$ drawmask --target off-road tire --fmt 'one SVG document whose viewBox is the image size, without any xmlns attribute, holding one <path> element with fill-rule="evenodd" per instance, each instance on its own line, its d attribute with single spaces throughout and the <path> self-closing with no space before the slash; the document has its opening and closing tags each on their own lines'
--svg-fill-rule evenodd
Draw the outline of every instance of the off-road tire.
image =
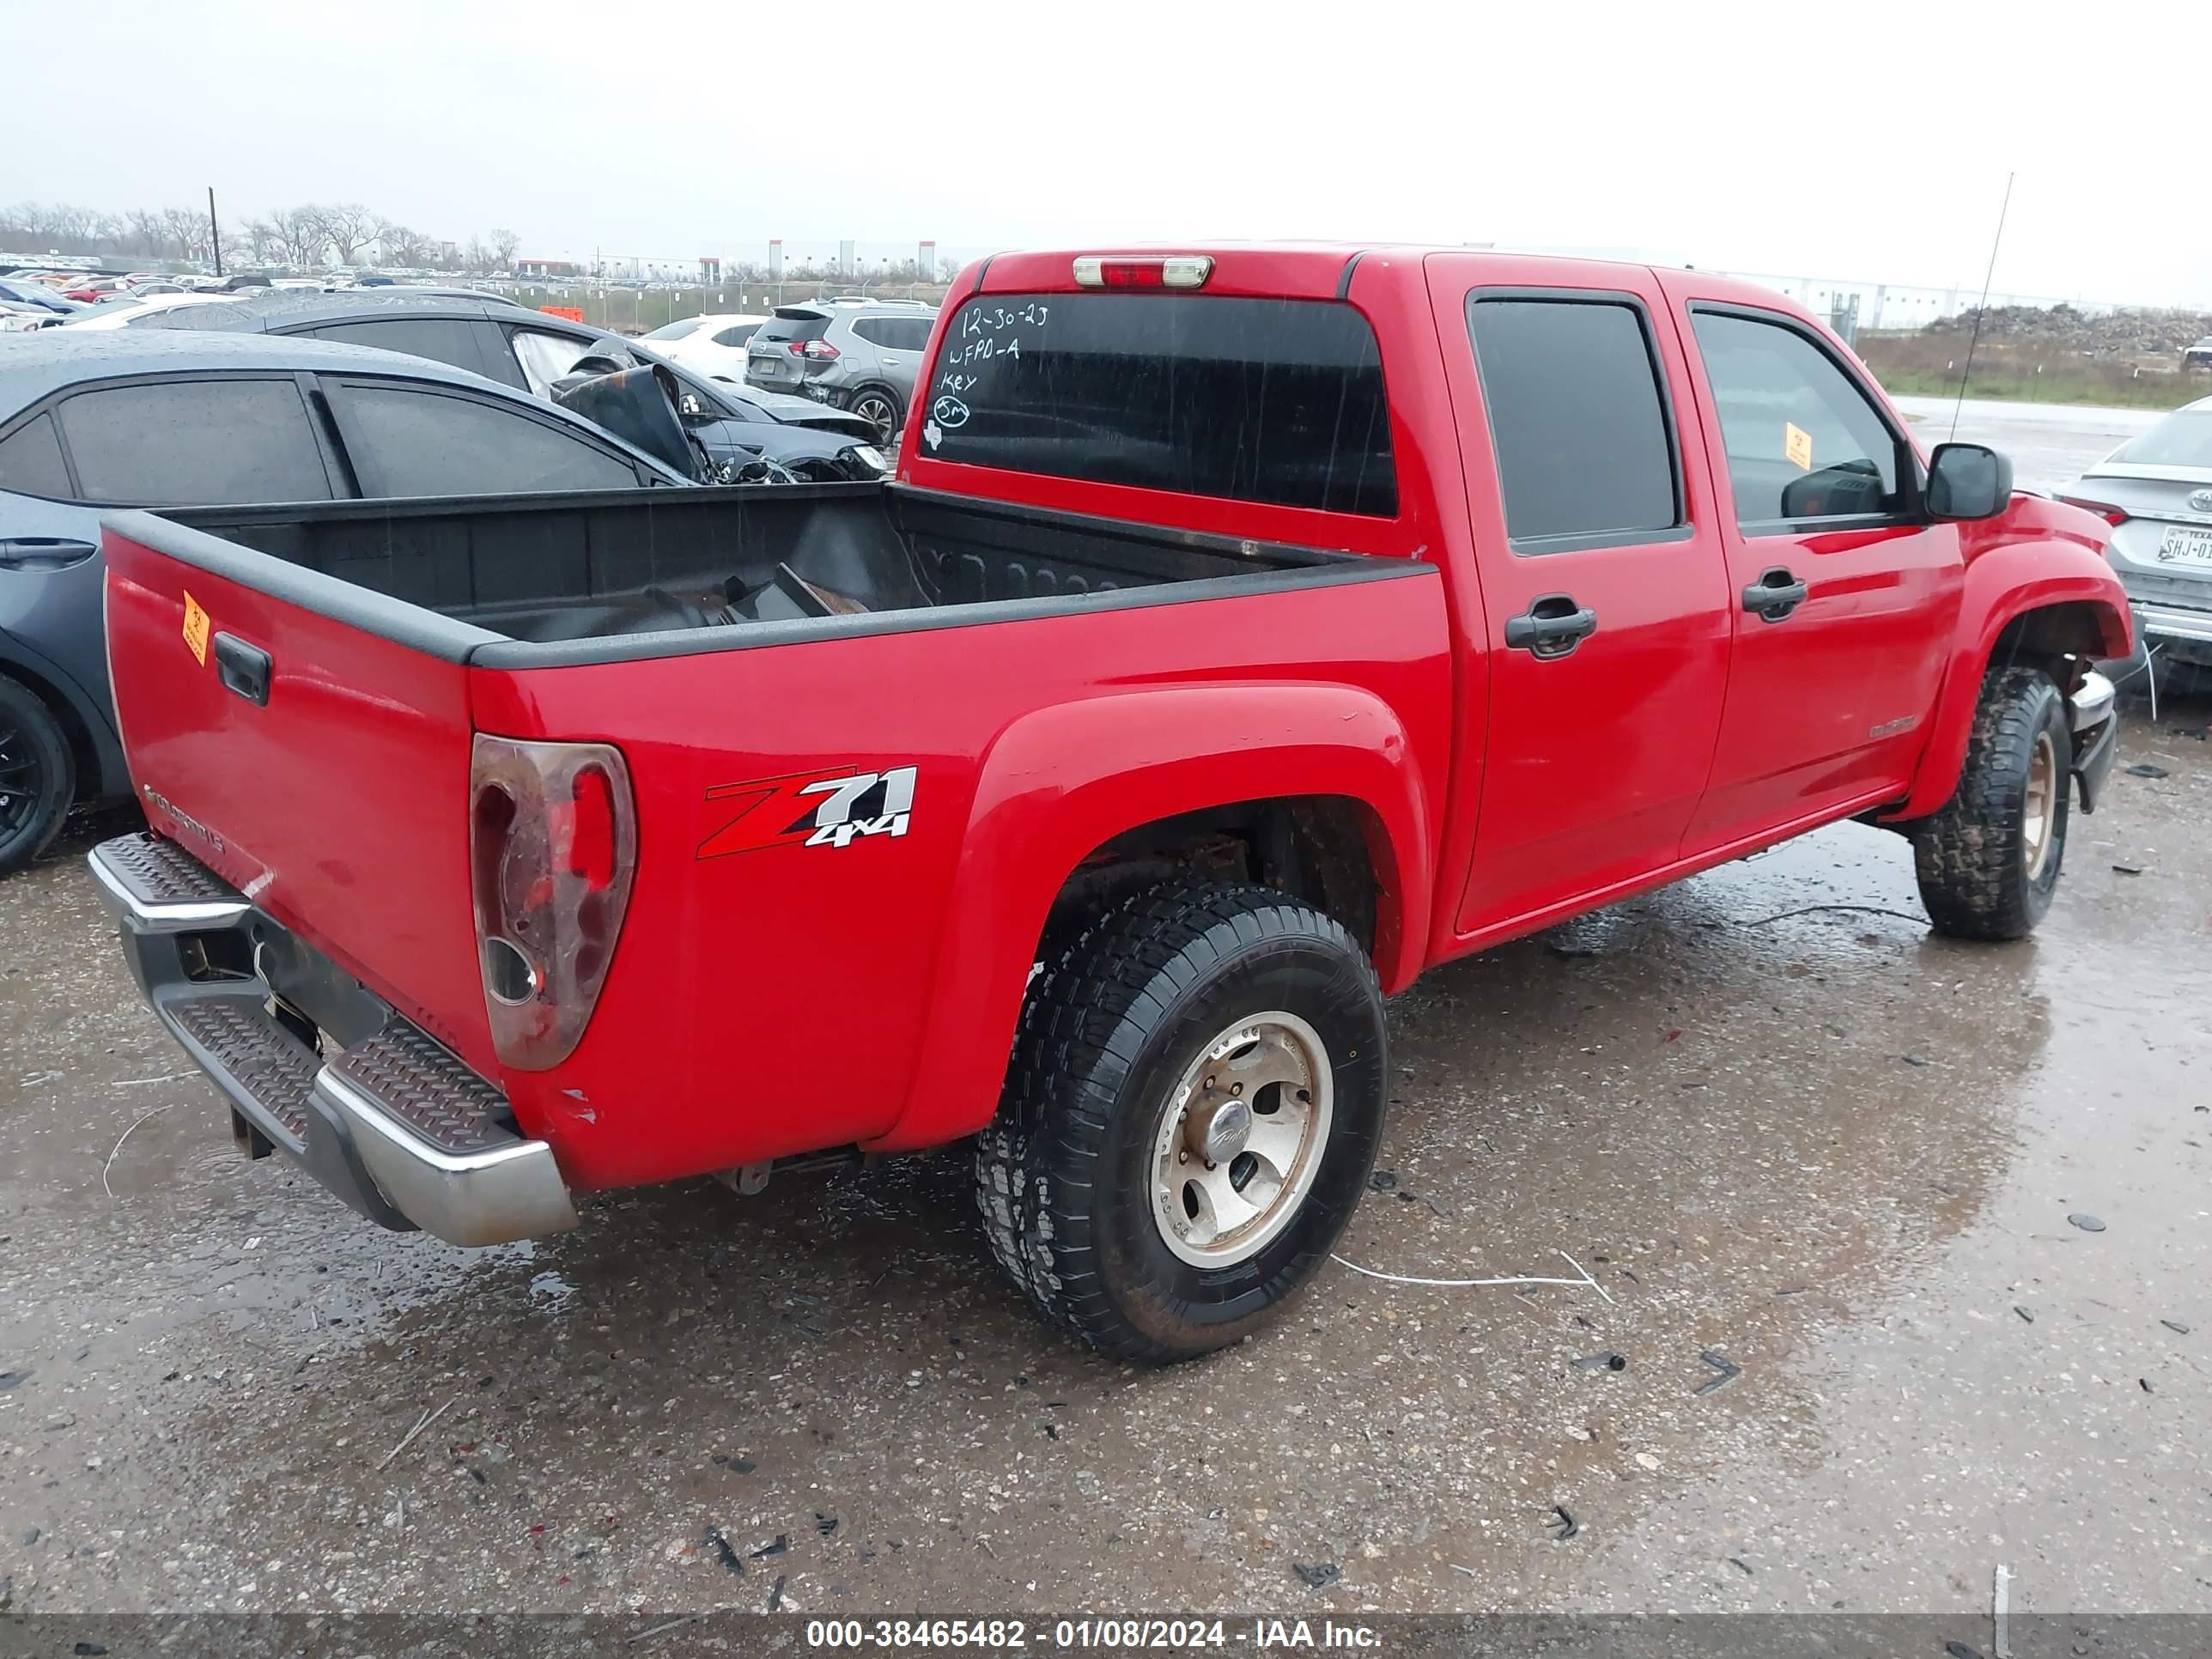
<svg viewBox="0 0 2212 1659">
<path fill-rule="evenodd" d="M 1964 769 L 1952 799 L 1919 826 L 1913 837 L 1919 891 L 1936 932 L 1954 938 L 1990 941 L 2017 939 L 2029 934 L 2048 909 L 2063 865 L 2071 788 L 2071 734 L 2066 701 L 2051 678 L 2039 668 L 1993 668 L 1984 679 L 1969 738 Z M 2039 874 L 2030 877 L 2025 850 L 2025 806 L 2030 769 L 2039 735 L 2051 734 L 2057 766 L 2057 798 L 2050 846 Z"/>
<path fill-rule="evenodd" d="M 28 866 L 52 842 L 59 831 L 74 797 L 76 768 L 67 735 L 42 699 L 15 679 L 0 674 L 0 871 L 1 878 Z"/>
<path fill-rule="evenodd" d="M 1387 1036 L 1380 985 L 1366 955 L 1337 921 L 1269 888 L 1182 878 L 1147 888 L 1101 915 L 1031 981 L 1020 1019 L 1000 1114 L 976 1142 L 978 1200 L 990 1246 L 1003 1268 L 1044 1318 L 1115 1357 L 1154 1364 L 1188 1359 L 1237 1341 L 1262 1325 L 1322 1265 L 1364 1191 L 1382 1131 L 1389 1077 Z M 1283 1231 L 1246 1261 L 1224 1267 L 1196 1267 L 1170 1253 L 1151 1212 L 1152 1138 L 1179 1077 L 1223 1027 L 1262 1010 L 1284 1010 L 1309 1023 L 1322 1041 L 1332 1073 L 1334 1106 L 1311 1185 Z"/>
</svg>

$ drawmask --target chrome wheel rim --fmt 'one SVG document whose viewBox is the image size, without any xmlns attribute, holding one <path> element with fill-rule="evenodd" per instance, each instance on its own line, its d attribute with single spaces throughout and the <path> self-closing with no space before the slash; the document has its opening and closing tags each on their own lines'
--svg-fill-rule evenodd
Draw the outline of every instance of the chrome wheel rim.
<svg viewBox="0 0 2212 1659">
<path fill-rule="evenodd" d="M 1333 1069 L 1321 1036 L 1308 1022 L 1285 1011 L 1268 1011 L 1238 1020 L 1203 1045 L 1167 1097 L 1152 1140 L 1151 1207 L 1160 1236 L 1173 1255 L 1193 1266 L 1218 1269 L 1238 1265 L 1261 1252 L 1291 1224 L 1313 1185 L 1327 1145 L 1333 1114 Z"/>
<path fill-rule="evenodd" d="M 862 398 L 854 406 L 854 412 L 876 428 L 879 440 L 888 440 L 891 433 L 894 413 L 887 399 L 878 394 Z"/>
<path fill-rule="evenodd" d="M 36 812 L 46 786 L 43 767 L 28 733 L 14 727 L 0 725 L 0 841 L 6 841 L 28 823 Z"/>
<path fill-rule="evenodd" d="M 2056 838 L 2059 780 L 2055 744 L 2048 732 L 2039 733 L 2031 757 L 2024 794 L 2022 847 L 2026 876 L 2032 881 L 2040 878 L 2051 857 Z"/>
</svg>

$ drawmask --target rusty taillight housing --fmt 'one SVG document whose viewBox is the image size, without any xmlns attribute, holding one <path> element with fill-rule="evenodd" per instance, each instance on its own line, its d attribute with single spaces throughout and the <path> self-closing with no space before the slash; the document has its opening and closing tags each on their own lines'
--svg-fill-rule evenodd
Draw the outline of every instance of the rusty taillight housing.
<svg viewBox="0 0 2212 1659">
<path fill-rule="evenodd" d="M 477 734 L 472 745 L 470 790 L 471 884 L 485 1004 L 495 1048 L 503 1064 L 525 1070 L 546 1070 L 567 1058 L 580 1042 L 604 984 L 630 894 L 636 860 L 635 806 L 626 765 L 618 750 L 603 744 L 525 741 Z"/>
</svg>

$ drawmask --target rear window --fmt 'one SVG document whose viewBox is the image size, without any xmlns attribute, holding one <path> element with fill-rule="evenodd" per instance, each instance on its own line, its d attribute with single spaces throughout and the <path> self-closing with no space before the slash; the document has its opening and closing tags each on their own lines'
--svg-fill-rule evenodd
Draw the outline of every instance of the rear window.
<svg viewBox="0 0 2212 1659">
<path fill-rule="evenodd" d="M 948 325 L 930 383 L 923 448 L 933 459 L 1191 495 L 1380 517 L 1395 516 L 1397 492 L 1380 354 L 1371 326 L 1343 302 L 1152 294 L 978 295 L 963 306 Z"/>
<path fill-rule="evenodd" d="M 43 414 L 0 441 L 0 489 L 56 499 L 67 498 L 72 492 L 51 416 Z"/>
<path fill-rule="evenodd" d="M 60 406 L 60 419 L 83 500 L 112 503 L 212 505 L 324 501 L 332 498 L 327 476 L 297 385 L 289 380 L 161 381 L 87 391 L 71 397 Z"/>
<path fill-rule="evenodd" d="M 2111 461 L 2142 465 L 2166 465 L 2192 468 L 2212 468 L 2212 410 L 2176 412 L 2120 447 L 2110 458 Z"/>
<path fill-rule="evenodd" d="M 1565 538 L 1624 540 L 1677 525 L 1679 508 L 1673 451 L 1655 362 L 1639 312 L 1629 303 L 1477 294 L 1468 300 L 1469 327 L 1489 416 L 1510 537 L 1516 544 Z"/>
<path fill-rule="evenodd" d="M 821 338 L 826 334 L 831 320 L 829 317 L 810 313 L 789 313 L 779 311 L 760 327 L 755 339 L 760 342 L 801 342 Z"/>
</svg>

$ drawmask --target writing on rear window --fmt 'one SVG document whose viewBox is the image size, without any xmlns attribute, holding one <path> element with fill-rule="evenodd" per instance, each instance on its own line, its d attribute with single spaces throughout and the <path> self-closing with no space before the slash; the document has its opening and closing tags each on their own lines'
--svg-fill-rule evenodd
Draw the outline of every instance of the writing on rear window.
<svg viewBox="0 0 2212 1659">
<path fill-rule="evenodd" d="M 1342 302 L 1169 295 L 977 295 L 962 306 L 945 331 L 923 410 L 922 452 L 932 459 L 1205 496 L 1384 517 L 1397 513 L 1395 474 L 1380 355 L 1370 325 Z"/>
</svg>

